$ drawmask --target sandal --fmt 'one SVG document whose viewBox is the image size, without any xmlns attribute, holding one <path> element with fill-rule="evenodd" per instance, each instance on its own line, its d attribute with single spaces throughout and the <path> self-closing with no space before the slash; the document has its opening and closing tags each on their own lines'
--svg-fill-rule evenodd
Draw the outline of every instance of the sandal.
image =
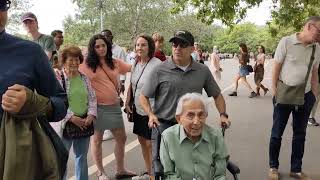
<svg viewBox="0 0 320 180">
<path fill-rule="evenodd" d="M 101 172 L 100 172 L 96 174 L 97 178 L 97 180 L 111 180 L 107 177 L 109 176 L 107 176 Z"/>
</svg>

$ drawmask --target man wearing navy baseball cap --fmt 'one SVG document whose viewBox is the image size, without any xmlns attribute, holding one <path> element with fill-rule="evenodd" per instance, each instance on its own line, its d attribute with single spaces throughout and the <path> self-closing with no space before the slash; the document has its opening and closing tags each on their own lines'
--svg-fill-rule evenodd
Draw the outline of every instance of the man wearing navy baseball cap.
<svg viewBox="0 0 320 180">
<path fill-rule="evenodd" d="M 217 109 L 220 115 L 221 126 L 229 127 L 231 123 L 230 122 L 227 115 L 225 101 L 218 86 L 213 77 L 209 69 L 206 65 L 198 63 L 192 60 L 191 54 L 194 50 L 194 36 L 188 31 L 180 30 L 175 32 L 174 36 L 168 41 L 172 43 L 172 56 L 155 68 L 143 86 L 141 91 L 140 100 L 142 106 L 144 110 L 149 117 L 149 121 L 148 125 L 152 128 L 158 126 L 161 134 L 164 130 L 177 123 L 175 116 L 175 112 L 177 107 L 177 103 L 180 97 L 187 93 L 192 93 L 194 92 L 202 94 L 204 88 L 209 97 L 213 97 Z M 152 129 L 152 146 L 153 162 L 157 161 L 159 154 L 159 144 L 158 144 L 160 136 L 155 129 Z M 154 105 L 154 109 L 151 108 L 149 98 L 155 98 Z"/>
</svg>

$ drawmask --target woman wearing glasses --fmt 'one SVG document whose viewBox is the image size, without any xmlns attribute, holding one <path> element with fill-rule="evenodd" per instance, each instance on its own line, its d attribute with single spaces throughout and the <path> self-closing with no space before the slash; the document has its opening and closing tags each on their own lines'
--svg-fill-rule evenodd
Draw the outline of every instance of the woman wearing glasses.
<svg viewBox="0 0 320 180">
<path fill-rule="evenodd" d="M 160 159 L 164 169 L 164 175 L 166 180 L 177 179 L 189 180 L 193 179 L 200 180 L 211 180 L 226 179 L 226 168 L 228 155 L 222 134 L 219 130 L 206 125 L 206 120 L 208 116 L 208 103 L 201 94 L 195 93 L 187 93 L 181 97 L 177 105 L 176 114 L 176 119 L 179 124 L 170 127 L 163 132 L 162 135 L 160 150 Z"/>
</svg>

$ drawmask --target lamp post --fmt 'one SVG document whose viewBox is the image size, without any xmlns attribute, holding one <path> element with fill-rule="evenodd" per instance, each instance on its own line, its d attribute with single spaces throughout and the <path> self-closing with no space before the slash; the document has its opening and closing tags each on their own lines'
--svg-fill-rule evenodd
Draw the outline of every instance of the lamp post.
<svg viewBox="0 0 320 180">
<path fill-rule="evenodd" d="M 103 29 L 103 15 L 102 11 L 103 7 L 103 0 L 97 0 L 98 9 L 100 10 L 100 33 Z"/>
</svg>

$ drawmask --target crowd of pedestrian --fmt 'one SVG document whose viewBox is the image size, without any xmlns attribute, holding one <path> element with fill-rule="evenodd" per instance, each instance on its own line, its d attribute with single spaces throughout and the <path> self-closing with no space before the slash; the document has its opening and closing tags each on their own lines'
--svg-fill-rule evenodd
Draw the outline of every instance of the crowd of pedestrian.
<svg viewBox="0 0 320 180">
<path fill-rule="evenodd" d="M 14 171 L 19 170 L 19 175 L 25 179 L 67 179 L 66 162 L 60 158 L 73 147 L 75 166 L 75 175 L 77 180 L 88 180 L 88 169 L 87 156 L 89 149 L 97 167 L 96 178 L 100 180 L 109 180 L 108 172 L 104 169 L 102 159 L 103 140 L 115 138 L 114 152 L 116 163 L 116 178 L 155 179 L 156 171 L 156 162 L 162 162 L 164 179 L 181 179 L 222 180 L 226 178 L 228 152 L 220 130 L 206 125 L 209 102 L 202 94 L 204 90 L 213 102 L 219 114 L 221 127 L 228 128 L 231 124 L 227 111 L 226 104 L 218 83 L 221 79 L 222 69 L 217 49 L 210 55 L 202 51 L 198 43 L 190 31 L 178 30 L 170 39 L 172 56 L 166 56 L 163 50 L 164 38 L 158 31 L 150 35 L 142 34 L 137 36 L 133 44 L 134 50 L 128 56 L 121 47 L 113 42 L 112 30 L 106 29 L 90 38 L 88 46 L 82 49 L 75 45 L 63 47 L 63 32 L 55 29 L 49 36 L 39 32 L 39 25 L 35 14 L 28 12 L 21 16 L 21 22 L 33 41 L 23 40 L 9 34 L 5 31 L 8 10 L 11 2 L 7 0 L 0 0 L 0 84 L 1 104 L 0 113 L 2 117 L 0 133 L 0 179 L 9 180 L 18 179 Z M 290 177 L 306 180 L 308 176 L 302 171 L 302 164 L 307 124 L 318 126 L 315 116 L 320 94 L 319 83 L 319 71 L 320 51 L 319 46 L 320 16 L 313 16 L 306 21 L 302 31 L 282 38 L 276 50 L 272 75 L 273 119 L 269 148 L 269 162 L 270 170 L 268 176 L 269 180 L 279 180 L 279 158 L 282 136 L 290 114 L 293 116 L 292 126 L 293 130 Z M 240 43 L 239 69 L 234 82 L 234 89 L 228 96 L 237 96 L 238 83 L 242 82 L 249 90 L 250 98 L 260 96 L 260 88 L 265 96 L 270 91 L 262 83 L 264 76 L 264 65 L 266 60 L 265 46 L 259 45 L 254 67 L 250 66 L 250 56 L 246 44 Z M 127 138 L 122 109 L 127 113 L 127 119 L 133 123 L 133 133 L 137 135 L 146 169 L 140 174 L 125 168 L 125 145 Z M 6 147 L 20 147 L 21 140 L 25 140 L 22 145 L 36 148 L 27 148 L 23 155 L 31 159 L 19 163 L 13 161 L 8 162 L 4 159 L 13 158 Z M 125 92 L 125 80 L 127 72 L 131 72 L 129 84 L 124 102 L 121 95 Z M 246 78 L 252 71 L 254 73 L 255 91 Z M 53 146 L 42 147 L 36 145 L 44 141 L 51 142 Z M 48 152 L 45 157 L 35 155 L 44 149 Z M 27 132 L 24 139 L 16 140 L 22 132 Z M 50 166 L 41 160 L 53 158 Z M 208 59 L 211 61 L 208 66 L 203 63 Z M 23 127 L 17 120 L 25 122 Z M 37 122 L 42 126 L 37 129 Z M 37 142 L 31 140 L 36 137 Z"/>
</svg>

